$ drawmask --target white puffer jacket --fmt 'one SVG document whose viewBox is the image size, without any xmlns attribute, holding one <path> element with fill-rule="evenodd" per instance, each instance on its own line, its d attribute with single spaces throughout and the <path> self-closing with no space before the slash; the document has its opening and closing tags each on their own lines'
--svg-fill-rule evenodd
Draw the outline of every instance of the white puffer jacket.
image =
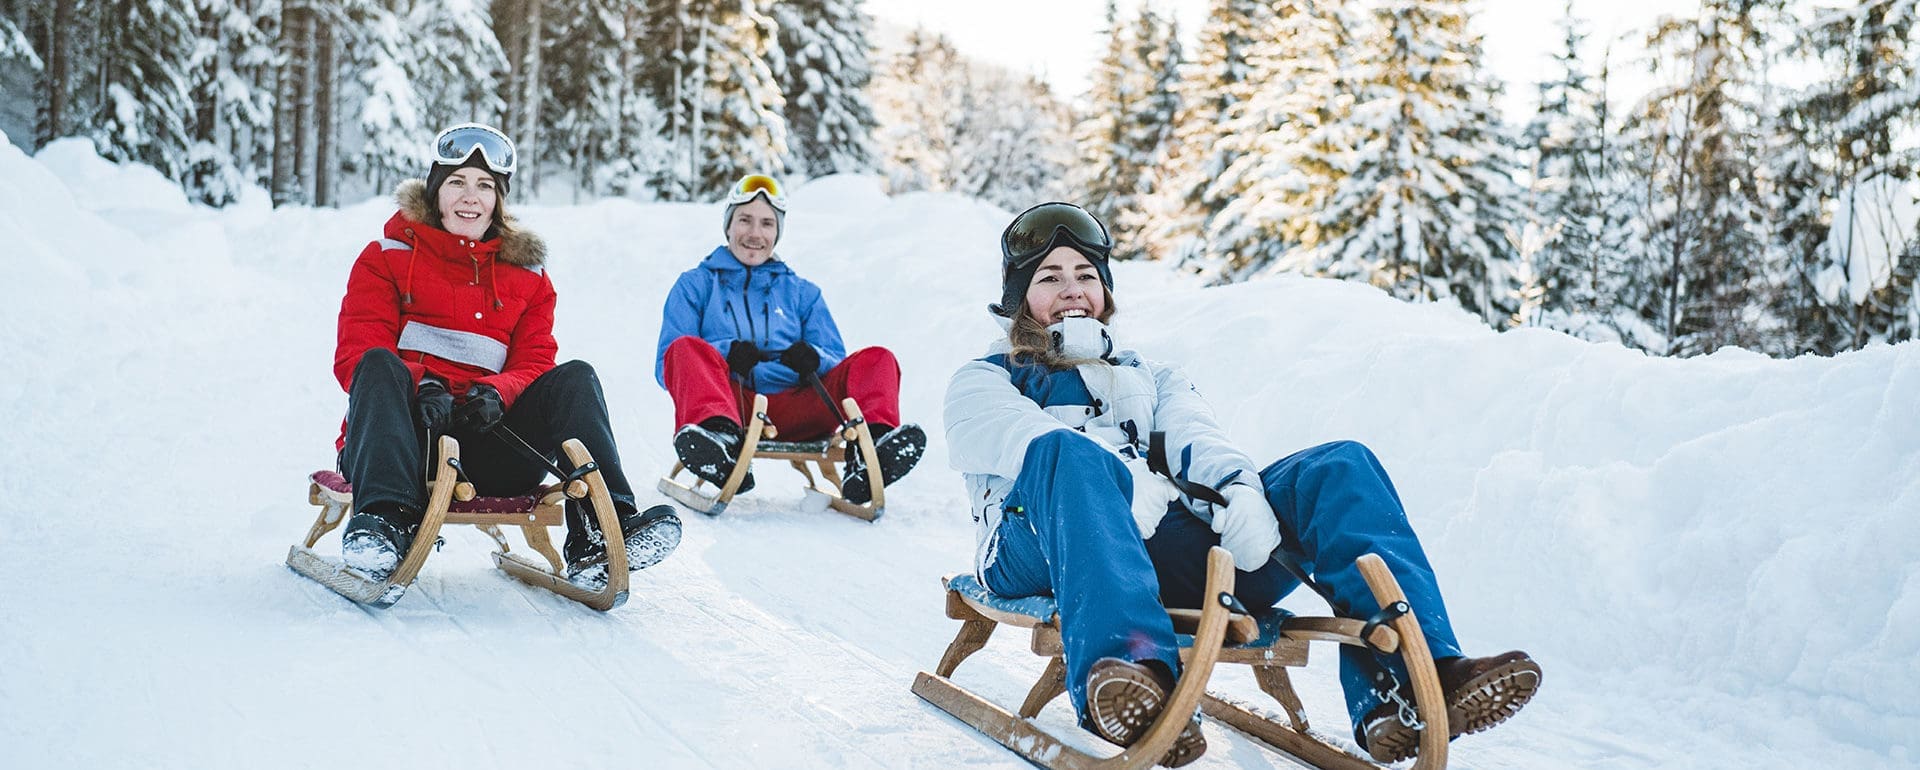
<svg viewBox="0 0 1920 770">
<path fill-rule="evenodd" d="M 1028 443 L 1042 435 L 1063 428 L 1074 429 L 1124 459 L 1146 457 L 1151 432 L 1165 431 L 1168 469 L 1181 479 L 1221 490 L 1237 482 L 1259 487 L 1258 471 L 1250 459 L 1228 440 L 1207 403 L 1177 366 L 1150 361 L 1112 344 L 1106 328 L 1092 319 L 1069 319 L 1068 338 L 1087 335 L 1085 324 L 1094 324 L 1099 339 L 1108 340 L 1106 360 L 1060 371 L 1010 363 L 1005 339 L 994 342 L 988 356 L 964 364 L 950 379 L 944 405 L 944 422 L 951 466 L 964 474 L 978 529 L 976 572 L 982 572 L 995 561 L 1001 505 L 1021 472 Z M 1184 506 L 1219 532 L 1225 530 L 1225 507 L 1183 497 Z M 1260 522 L 1234 523 L 1279 543 L 1278 527 L 1269 510 Z M 1131 516 L 1124 508 L 1113 515 Z"/>
</svg>

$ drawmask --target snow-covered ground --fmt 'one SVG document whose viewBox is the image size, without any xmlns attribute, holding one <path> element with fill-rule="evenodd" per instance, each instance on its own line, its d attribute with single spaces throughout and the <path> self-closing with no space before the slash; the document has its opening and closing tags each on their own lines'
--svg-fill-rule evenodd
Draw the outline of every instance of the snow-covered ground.
<svg viewBox="0 0 1920 770">
<path fill-rule="evenodd" d="M 957 474 L 947 469 L 938 408 L 947 375 L 998 332 L 982 309 L 997 293 L 996 235 L 1010 213 L 950 194 L 883 195 L 872 178 L 829 178 L 796 190 L 782 254 L 823 288 L 850 343 L 892 347 L 905 368 L 904 411 L 930 428 L 931 451 L 876 524 L 798 510 L 800 477 L 775 467 L 719 520 L 687 515 L 686 543 L 670 561 L 637 575 L 629 604 L 605 616 L 519 584 L 490 568 L 483 535 L 455 531 L 405 600 L 387 612 L 360 609 L 284 568 L 283 556 L 310 523 L 304 475 L 327 465 L 345 399 L 329 374 L 335 315 L 350 261 L 392 210 L 383 200 L 338 210 L 270 209 L 258 198 L 219 212 L 194 207 L 151 170 L 105 164 L 84 143 L 57 143 L 33 158 L 0 141 L 0 260 L 8 289 L 0 324 L 0 767 L 714 767 L 718 768 L 1021 767 L 1017 758 L 911 695 L 912 674 L 933 665 L 956 627 L 941 615 L 938 576 L 967 568 L 974 539 Z M 1509 725 L 1455 743 L 1456 768 L 1877 768 L 1920 767 L 1920 344 L 1780 362 L 1737 351 L 1673 361 L 1539 331 L 1494 333 L 1453 308 L 1403 304 L 1362 286 L 1290 277 L 1206 290 L 1156 265 L 1117 265 L 1121 334 L 1149 356 L 1182 361 L 1251 454 L 1267 459 L 1329 439 L 1359 438 L 1384 458 L 1429 548 L 1468 651 L 1529 650 L 1548 672 L 1541 696 Z M 627 471 L 642 489 L 670 464 L 670 404 L 651 377 L 659 308 L 671 279 L 721 241 L 718 206 L 603 203 L 517 210 L 552 246 L 563 357 L 593 361 L 605 382 Z M 962 683 L 1014 703 L 1040 669 L 1019 634 L 1005 633 L 959 671 Z M 1323 648 L 1299 682 L 1323 729 L 1344 735 L 1332 656 Z M 1212 724 L 1202 768 L 1289 766 L 1237 734 Z M 1227 669 L 1217 687 L 1253 698 L 1251 677 Z M 1064 731 L 1072 721 L 1063 699 L 1042 717 Z"/>
</svg>

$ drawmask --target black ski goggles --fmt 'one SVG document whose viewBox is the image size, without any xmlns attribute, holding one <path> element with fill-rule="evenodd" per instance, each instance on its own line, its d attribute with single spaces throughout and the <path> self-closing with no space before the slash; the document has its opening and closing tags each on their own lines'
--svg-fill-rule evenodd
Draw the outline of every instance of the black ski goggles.
<svg viewBox="0 0 1920 770">
<path fill-rule="evenodd" d="M 1001 242 L 1005 269 L 1024 268 L 1061 245 L 1070 245 L 1090 257 L 1105 261 L 1111 253 L 1113 242 L 1104 225 L 1090 213 L 1075 205 L 1062 202 L 1049 202 L 1030 208 L 1016 217 L 1002 233 Z"/>
<path fill-rule="evenodd" d="M 476 123 L 466 123 L 447 128 L 436 137 L 432 162 L 439 165 L 458 166 L 466 163 L 475 152 L 480 152 L 488 171 L 505 176 L 510 176 L 515 172 L 517 159 L 513 143 L 501 132 L 491 127 Z"/>
</svg>

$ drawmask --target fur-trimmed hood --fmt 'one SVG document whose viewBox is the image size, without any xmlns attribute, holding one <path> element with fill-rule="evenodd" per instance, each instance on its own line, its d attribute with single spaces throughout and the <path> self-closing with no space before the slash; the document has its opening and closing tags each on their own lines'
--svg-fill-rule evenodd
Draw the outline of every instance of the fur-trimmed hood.
<svg viewBox="0 0 1920 770">
<path fill-rule="evenodd" d="M 497 258 L 504 263 L 529 268 L 543 266 L 547 251 L 543 240 L 531 231 L 522 228 L 512 216 L 505 214 L 503 204 L 497 208 L 495 229 L 499 246 Z M 429 210 L 425 179 L 409 179 L 400 183 L 395 191 L 395 199 L 403 218 L 418 225 L 428 226 Z"/>
</svg>

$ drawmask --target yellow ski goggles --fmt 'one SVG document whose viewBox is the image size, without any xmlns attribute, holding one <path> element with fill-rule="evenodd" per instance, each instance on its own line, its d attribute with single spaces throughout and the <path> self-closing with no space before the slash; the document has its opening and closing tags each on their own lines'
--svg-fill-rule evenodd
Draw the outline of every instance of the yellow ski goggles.
<svg viewBox="0 0 1920 770">
<path fill-rule="evenodd" d="M 730 189 L 727 200 L 729 205 L 739 205 L 751 201 L 755 196 L 764 195 L 771 206 L 783 213 L 787 210 L 787 202 L 782 185 L 771 176 L 756 173 L 744 176 Z"/>
</svg>

